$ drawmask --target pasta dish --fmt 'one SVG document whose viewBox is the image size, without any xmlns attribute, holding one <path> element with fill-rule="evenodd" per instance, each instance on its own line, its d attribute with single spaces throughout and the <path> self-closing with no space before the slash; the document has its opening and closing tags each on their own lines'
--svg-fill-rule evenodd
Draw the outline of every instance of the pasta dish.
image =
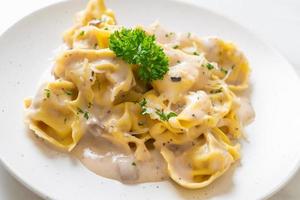
<svg viewBox="0 0 300 200">
<path fill-rule="evenodd" d="M 42 84 L 34 98 L 25 100 L 26 114 L 26 121 L 34 134 L 53 146 L 64 150 L 79 159 L 84 166 L 99 175 L 126 183 L 136 183 L 162 181 L 170 178 L 183 187 L 193 189 L 205 187 L 223 174 L 240 158 L 240 147 L 239 140 L 243 135 L 243 128 L 253 120 L 254 112 L 248 99 L 247 93 L 250 69 L 247 60 L 244 55 L 234 44 L 215 37 L 199 37 L 192 33 L 177 33 L 168 31 L 157 22 L 149 26 L 139 25 L 130 29 L 116 24 L 114 13 L 105 7 L 103 0 L 90 0 L 86 8 L 77 14 L 75 25 L 64 33 L 64 40 L 66 48 L 57 55 L 52 71 L 53 79 Z"/>
</svg>

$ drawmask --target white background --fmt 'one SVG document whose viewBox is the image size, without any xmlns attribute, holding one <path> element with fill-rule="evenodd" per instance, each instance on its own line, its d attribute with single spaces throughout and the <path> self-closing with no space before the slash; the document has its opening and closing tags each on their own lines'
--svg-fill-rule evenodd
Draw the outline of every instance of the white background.
<svg viewBox="0 0 300 200">
<path fill-rule="evenodd" d="M 195 2 L 200 5 L 223 14 L 238 22 L 251 30 L 272 46 L 278 49 L 279 52 L 284 55 L 295 68 L 299 76 L 300 74 L 300 1 L 296 0 L 210 0 L 187 0 Z M 0 0 L 0 35 L 9 27 L 26 15 L 37 9 L 58 1 L 59 0 Z M 10 175 L 6 171 L 0 164 L 0 200 L 34 200 L 41 199 L 19 183 Z M 300 182 L 300 171 L 291 181 L 289 184 L 269 200 L 296 200 L 300 199 L 300 192 L 299 188 Z"/>
</svg>

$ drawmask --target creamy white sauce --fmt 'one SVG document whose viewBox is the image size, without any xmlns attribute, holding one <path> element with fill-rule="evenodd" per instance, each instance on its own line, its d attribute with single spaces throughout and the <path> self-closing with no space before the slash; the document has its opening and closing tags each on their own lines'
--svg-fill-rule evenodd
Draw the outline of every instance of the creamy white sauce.
<svg viewBox="0 0 300 200">
<path fill-rule="evenodd" d="M 81 161 L 81 163 L 85 166 L 90 170 L 99 175 L 104 177 L 117 180 L 126 183 L 131 183 L 154 182 L 160 181 L 164 180 L 168 178 L 166 164 L 164 160 L 158 151 L 159 150 L 154 150 L 150 151 L 151 157 L 150 161 L 136 161 L 133 154 L 129 154 L 124 150 L 101 137 L 96 137 L 92 135 L 87 133 L 73 151 L 72 154 Z"/>
</svg>

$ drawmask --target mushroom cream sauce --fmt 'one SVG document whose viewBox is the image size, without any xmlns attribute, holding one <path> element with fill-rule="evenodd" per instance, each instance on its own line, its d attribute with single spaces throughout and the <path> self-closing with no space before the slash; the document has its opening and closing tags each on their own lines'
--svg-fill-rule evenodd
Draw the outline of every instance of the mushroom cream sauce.
<svg viewBox="0 0 300 200">
<path fill-rule="evenodd" d="M 199 37 L 191 33 L 175 33 L 166 30 L 157 22 L 147 27 L 139 26 L 135 27 L 145 31 L 147 35 L 155 35 L 155 43 L 161 47 L 168 60 L 169 69 L 161 80 L 154 80 L 147 84 L 138 78 L 137 66 L 128 64 L 108 48 L 110 35 L 123 27 L 116 25 L 114 13 L 105 7 L 103 0 L 90 0 L 85 10 L 78 13 L 74 26 L 64 33 L 64 40 L 69 49 L 60 52 L 55 61 L 53 72 L 54 80 L 43 84 L 33 99 L 26 100 L 26 121 L 35 134 L 51 144 L 67 151 L 74 155 L 89 169 L 99 175 L 126 183 L 134 183 L 160 181 L 170 178 L 183 187 L 193 189 L 207 186 L 226 171 L 235 162 L 240 159 L 240 147 L 239 140 L 243 135 L 243 127 L 254 119 L 254 113 L 247 95 L 248 81 L 250 70 L 247 60 L 241 51 L 232 43 L 213 37 Z"/>
</svg>

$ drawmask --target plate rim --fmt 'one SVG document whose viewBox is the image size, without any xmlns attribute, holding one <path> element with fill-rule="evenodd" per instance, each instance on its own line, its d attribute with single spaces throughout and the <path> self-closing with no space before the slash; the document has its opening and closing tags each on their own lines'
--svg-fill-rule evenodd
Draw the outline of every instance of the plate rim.
<svg viewBox="0 0 300 200">
<path fill-rule="evenodd" d="M 297 82 L 299 83 L 298 87 L 300 88 L 300 78 L 295 68 L 286 57 L 281 54 L 279 50 L 272 45 L 267 41 L 265 40 L 254 31 L 240 23 L 231 17 L 211 9 L 204 6 L 198 4 L 196 0 L 162 0 L 165 1 L 174 2 L 191 6 L 204 10 L 204 11 L 222 18 L 238 27 L 251 36 L 262 45 L 267 48 L 275 55 L 285 62 L 296 76 Z M 21 177 L 21 175 L 17 173 L 17 171 L 10 166 L 9 162 L 4 159 L 0 153 L 0 165 L 13 177 L 24 186 L 31 191 L 40 197 L 46 199 L 51 199 L 52 197 L 42 192 L 37 188 L 33 186 Z M 3 38 L 8 32 L 16 27 L 20 23 L 25 19 L 28 18 L 37 13 L 42 12 L 52 7 L 59 6 L 59 4 L 70 2 L 72 0 L 57 0 L 56 2 L 50 3 L 46 5 L 33 10 L 29 13 L 23 16 L 11 25 L 0 34 L 0 40 L 3 40 Z M 278 192 L 291 181 L 291 180 L 298 171 L 300 171 L 300 155 L 297 159 L 296 164 L 293 168 L 286 176 L 283 180 L 274 186 L 272 190 L 265 192 L 261 199 L 267 199 L 269 198 Z"/>
</svg>

